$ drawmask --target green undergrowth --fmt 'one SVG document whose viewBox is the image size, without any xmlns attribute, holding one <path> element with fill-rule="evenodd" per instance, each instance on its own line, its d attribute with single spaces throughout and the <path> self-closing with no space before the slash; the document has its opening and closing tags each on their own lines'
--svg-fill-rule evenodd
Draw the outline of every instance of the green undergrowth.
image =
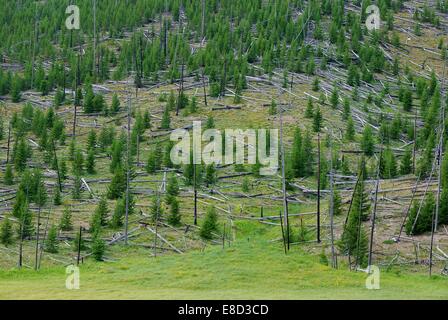
<svg viewBox="0 0 448 320">
<path fill-rule="evenodd" d="M 81 286 L 79 290 L 69 290 L 65 288 L 66 275 L 64 266 L 46 268 L 36 272 L 29 270 L 18 270 L 0 271 L 0 299 L 6 299 L 431 299 L 444 299 L 448 297 L 448 280 L 437 276 L 430 279 L 425 275 L 402 272 L 382 271 L 380 279 L 381 290 L 366 290 L 365 285 L 366 274 L 361 272 L 349 272 L 342 262 L 338 271 L 321 264 L 318 256 L 309 254 L 303 245 L 294 245 L 286 256 L 280 242 L 269 240 L 278 228 L 258 225 L 252 222 L 238 222 L 237 227 L 237 239 L 229 246 L 209 245 L 203 250 L 198 250 L 179 255 L 171 255 L 151 257 L 149 251 L 145 255 L 139 250 L 132 248 L 122 248 L 122 259 L 112 262 L 97 263 L 89 260 L 80 269 L 80 278 Z"/>
</svg>

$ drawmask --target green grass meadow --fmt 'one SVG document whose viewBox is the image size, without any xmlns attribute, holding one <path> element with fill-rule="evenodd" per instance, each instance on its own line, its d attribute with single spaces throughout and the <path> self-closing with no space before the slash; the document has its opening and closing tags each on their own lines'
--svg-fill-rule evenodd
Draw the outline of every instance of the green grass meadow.
<svg viewBox="0 0 448 320">
<path fill-rule="evenodd" d="M 0 271 L 0 299 L 203 299 L 393 299 L 448 299 L 448 280 L 438 276 L 431 278 L 424 274 L 381 270 L 380 290 L 368 290 L 365 286 L 366 274 L 362 272 L 350 272 L 342 262 L 338 271 L 320 263 L 318 256 L 307 253 L 305 247 L 294 246 L 286 256 L 280 243 L 265 240 L 270 229 L 261 228 L 258 232 L 265 233 L 262 237 L 252 233 L 246 234 L 238 239 L 230 246 L 207 246 L 204 251 L 197 250 L 180 255 L 171 255 L 151 257 L 131 247 L 123 250 L 120 261 L 98 263 L 88 260 L 80 269 L 80 290 L 69 290 L 65 288 L 66 275 L 64 266 L 54 266 L 36 272 L 28 269 Z M 242 223 L 241 227 L 250 229 L 249 223 Z"/>
</svg>

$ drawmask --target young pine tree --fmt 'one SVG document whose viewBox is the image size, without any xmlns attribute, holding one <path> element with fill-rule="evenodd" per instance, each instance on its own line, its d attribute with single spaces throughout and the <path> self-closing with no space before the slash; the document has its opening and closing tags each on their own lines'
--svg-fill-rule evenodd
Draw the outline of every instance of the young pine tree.
<svg viewBox="0 0 448 320">
<path fill-rule="evenodd" d="M 314 78 L 312 86 L 312 90 L 316 92 L 319 91 L 320 87 L 319 82 L 320 84 L 319 79 L 320 78 L 315 77 L 317 78 Z"/>
<path fill-rule="evenodd" d="M 97 143 L 97 136 L 94 130 L 92 129 L 89 133 L 87 141 L 87 150 L 95 150 Z"/>
<path fill-rule="evenodd" d="M 107 193 L 107 198 L 111 200 L 120 198 L 126 189 L 126 178 L 124 170 L 120 167 L 118 167 L 115 171 L 115 173 L 108 188 Z"/>
<path fill-rule="evenodd" d="M 344 120 L 348 120 L 351 115 L 351 109 L 350 104 L 348 99 L 344 99 L 344 102 L 343 107 L 344 105 L 343 112 L 343 118 Z"/>
<path fill-rule="evenodd" d="M 19 78 L 17 77 L 15 77 L 12 82 L 11 89 L 11 94 L 12 102 L 16 103 L 20 102 L 21 98 L 21 82 Z"/>
<path fill-rule="evenodd" d="M 53 204 L 56 206 L 60 206 L 62 203 L 61 195 L 60 190 L 58 186 L 56 186 L 54 190 Z"/>
<path fill-rule="evenodd" d="M 76 175 L 81 175 L 83 174 L 84 166 L 84 157 L 81 151 L 79 149 L 75 151 L 74 158 L 72 165 L 73 174 Z"/>
<path fill-rule="evenodd" d="M 322 248 L 321 252 L 319 256 L 320 264 L 327 266 L 329 265 L 329 261 L 325 251 L 325 246 L 322 246 Z"/>
<path fill-rule="evenodd" d="M 88 174 L 95 174 L 96 170 L 95 169 L 95 154 L 93 149 L 90 149 L 87 156 L 86 170 Z"/>
<path fill-rule="evenodd" d="M 77 91 L 76 91 L 74 104 L 77 106 L 80 106 L 82 102 L 83 98 L 82 89 L 80 88 L 79 87 Z"/>
<path fill-rule="evenodd" d="M 121 139 L 114 139 L 114 141 L 110 143 L 112 144 L 111 149 L 111 155 L 112 159 L 109 167 L 111 173 L 115 173 L 115 171 L 119 168 L 123 166 L 123 163 L 124 145 Z"/>
<path fill-rule="evenodd" d="M 360 178 L 359 179 L 358 185 L 355 191 L 351 211 L 355 211 L 360 214 L 362 222 L 367 220 L 370 207 L 369 198 L 368 199 L 368 194 L 365 189 L 365 179 L 364 174 L 361 174 Z M 362 170 L 363 172 L 366 170 Z"/>
<path fill-rule="evenodd" d="M 435 140 L 435 135 L 431 134 L 427 140 L 425 150 L 423 151 L 423 155 L 420 159 L 419 161 L 417 170 L 419 175 L 423 177 L 427 177 L 430 173 L 433 160 L 434 156 Z"/>
<path fill-rule="evenodd" d="M 168 99 L 167 104 L 167 108 L 170 112 L 171 111 L 175 110 L 176 106 L 176 98 L 173 91 L 171 91 L 169 96 Z"/>
<path fill-rule="evenodd" d="M 61 89 L 58 89 L 56 92 L 53 102 L 53 106 L 57 111 L 62 104 L 64 99 L 64 95 Z"/>
<path fill-rule="evenodd" d="M 336 87 L 334 87 L 330 100 L 331 105 L 333 109 L 336 109 L 338 107 L 339 103 L 339 93 Z"/>
<path fill-rule="evenodd" d="M 163 114 L 161 122 L 161 129 L 170 129 L 171 122 L 170 115 L 168 107 L 166 107 Z"/>
<path fill-rule="evenodd" d="M 197 112 L 198 108 L 197 104 L 197 100 L 196 97 L 192 97 L 192 99 L 190 101 L 188 111 L 193 114 Z"/>
<path fill-rule="evenodd" d="M 214 185 L 217 181 L 217 176 L 216 169 L 214 164 L 210 164 L 206 166 L 206 170 L 205 174 L 204 183 L 205 183 L 207 187 L 211 185 Z"/>
<path fill-rule="evenodd" d="M 387 148 L 383 153 L 380 160 L 380 173 L 382 178 L 387 179 L 391 179 L 396 177 L 397 175 L 397 165 L 395 157 L 391 149 Z"/>
<path fill-rule="evenodd" d="M 248 193 L 250 190 L 250 185 L 249 180 L 246 176 L 243 180 L 242 185 L 242 190 L 244 193 Z"/>
<path fill-rule="evenodd" d="M 314 116 L 314 108 L 313 103 L 310 97 L 308 100 L 308 101 L 305 113 L 305 117 L 309 119 L 312 119 Z"/>
<path fill-rule="evenodd" d="M 375 147 L 375 139 L 374 139 L 372 130 L 370 126 L 366 126 L 364 130 L 362 139 L 361 144 L 361 148 L 365 155 L 369 157 L 374 155 Z"/>
<path fill-rule="evenodd" d="M 174 164 L 172 161 L 171 156 L 171 151 L 174 145 L 175 144 L 171 141 L 165 144 L 165 148 L 163 154 L 162 165 L 166 168 L 174 168 L 175 165 Z"/>
<path fill-rule="evenodd" d="M 157 170 L 160 170 L 161 166 L 159 165 L 161 164 L 160 157 L 161 153 L 160 146 L 156 144 L 156 147 L 150 151 L 147 161 L 146 165 L 146 169 L 147 173 L 152 174 L 156 173 Z"/>
<path fill-rule="evenodd" d="M 314 114 L 313 121 L 313 131 L 317 133 L 321 131 L 323 118 L 319 107 L 318 106 Z"/>
<path fill-rule="evenodd" d="M 32 151 L 25 141 L 25 140 L 22 136 L 18 142 L 15 148 L 14 147 L 13 158 L 16 171 L 21 172 L 25 170 L 27 166 L 26 165 L 28 160 L 31 156 Z"/>
<path fill-rule="evenodd" d="M 53 253 L 58 253 L 59 250 L 58 245 L 58 238 L 57 240 L 58 234 L 58 230 L 56 226 L 54 225 L 52 225 L 48 233 L 48 236 L 45 242 L 45 244 L 44 248 L 46 252 Z"/>
<path fill-rule="evenodd" d="M 401 161 L 400 170 L 400 174 L 403 175 L 407 175 L 411 173 L 412 173 L 413 164 L 412 159 L 412 153 L 410 149 L 408 148 L 405 153 Z"/>
<path fill-rule="evenodd" d="M 206 215 L 204 221 L 200 230 L 200 237 L 206 240 L 211 240 L 213 237 L 213 232 L 217 232 L 218 228 L 218 217 L 216 211 L 214 207 L 208 207 Z"/>
<path fill-rule="evenodd" d="M 143 125 L 145 129 L 150 129 L 151 127 L 151 118 L 150 114 L 148 110 L 145 110 L 143 118 Z"/>
<path fill-rule="evenodd" d="M 345 156 L 343 155 L 341 160 L 341 164 L 342 172 L 343 174 L 347 175 L 351 174 L 351 171 L 349 162 Z"/>
<path fill-rule="evenodd" d="M 0 243 L 7 247 L 8 246 L 14 243 L 13 234 L 12 225 L 11 221 L 7 218 L 6 218 L 1 225 L 0 232 Z"/>
<path fill-rule="evenodd" d="M 359 183 L 354 195 L 352 207 L 349 216 L 338 245 L 342 253 L 355 258 L 357 265 L 361 266 L 365 266 L 367 262 L 367 247 L 368 245 L 367 234 L 362 224 L 366 219 L 369 208 L 368 200 L 368 196 L 364 189 L 364 178 L 362 172 L 360 172 Z"/>
<path fill-rule="evenodd" d="M 350 141 L 354 141 L 355 139 L 355 135 L 356 133 L 353 119 L 350 115 L 347 122 L 347 125 L 345 135 L 346 140 Z"/>
<path fill-rule="evenodd" d="M 28 201 L 24 201 L 26 202 L 20 207 L 20 213 L 19 217 L 20 225 L 17 231 L 20 239 L 21 236 L 22 238 L 23 239 L 30 238 L 32 235 L 34 231 L 33 218 L 31 211 L 29 207 Z"/>
<path fill-rule="evenodd" d="M 427 197 L 424 202 L 419 214 L 418 215 L 418 211 L 420 206 L 420 201 L 415 201 L 414 205 L 409 214 L 409 217 L 407 221 L 405 226 L 405 230 L 408 235 L 418 235 L 431 230 L 433 213 L 435 209 L 435 198 L 432 193 L 428 193 Z"/>
<path fill-rule="evenodd" d="M 72 191 L 72 198 L 75 200 L 79 200 L 81 197 L 81 191 L 82 183 L 81 178 L 79 175 L 75 175 L 74 179 L 74 183 Z"/>
<path fill-rule="evenodd" d="M 173 176 L 169 178 L 167 188 L 167 194 L 171 196 L 175 197 L 179 195 L 179 186 L 178 181 L 175 175 L 173 175 Z"/>
<path fill-rule="evenodd" d="M 311 134 L 308 132 L 304 136 L 302 149 L 303 161 L 304 173 L 303 171 L 304 176 L 311 176 L 313 173 L 313 164 L 315 160 L 314 157 L 313 147 Z"/>
<path fill-rule="evenodd" d="M 120 102 L 118 98 L 117 94 L 114 94 L 112 101 L 111 108 L 111 109 L 112 114 L 115 114 L 119 112 L 120 110 Z"/>
<path fill-rule="evenodd" d="M 61 180 L 61 182 L 65 181 L 67 178 L 67 164 L 65 160 L 66 159 L 62 159 L 60 165 L 59 171 Z"/>
<path fill-rule="evenodd" d="M 336 216 L 338 216 L 342 214 L 342 200 L 341 196 L 339 192 L 335 191 L 334 193 L 333 204 L 333 214 Z"/>
<path fill-rule="evenodd" d="M 110 222 L 110 227 L 114 229 L 117 229 L 123 226 L 123 220 L 125 215 L 126 207 L 126 198 L 122 198 L 117 200 L 115 208 L 112 216 Z M 96 227 L 99 225 L 97 224 L 94 226 Z"/>
<path fill-rule="evenodd" d="M 177 227 L 181 225 L 181 217 L 179 209 L 179 203 L 178 201 L 174 196 L 170 201 L 169 203 L 170 209 L 169 208 L 168 223 L 172 226 Z"/>
<path fill-rule="evenodd" d="M 70 209 L 67 207 L 65 207 L 63 212 L 59 226 L 60 230 L 65 231 L 70 231 L 73 229 L 72 220 L 72 215 Z"/>
<path fill-rule="evenodd" d="M 98 204 L 98 205 L 95 210 L 94 215 L 99 223 L 100 226 L 107 226 L 108 223 L 107 220 L 109 212 L 108 204 L 107 201 L 106 197 L 103 196 Z"/>
<path fill-rule="evenodd" d="M 408 112 L 412 111 L 412 107 L 413 101 L 412 91 L 408 89 L 404 91 L 403 96 L 403 107 L 404 111 Z"/>
<path fill-rule="evenodd" d="M 101 224 L 101 217 L 98 211 L 96 209 L 94 213 L 91 217 L 90 224 L 90 228 L 89 230 L 91 234 L 94 234 L 100 230 L 101 230 L 102 225 Z"/>
<path fill-rule="evenodd" d="M 12 167 L 9 163 L 8 165 L 7 163 L 5 173 L 3 179 L 5 185 L 10 186 L 14 184 L 14 177 Z"/>
<path fill-rule="evenodd" d="M 20 219 L 22 212 L 22 207 L 26 205 L 27 203 L 27 199 L 25 194 L 23 190 L 19 189 L 16 195 L 15 201 L 13 206 L 12 215 L 16 218 Z"/>
<path fill-rule="evenodd" d="M 69 146 L 69 157 L 70 161 L 74 161 L 75 157 L 76 148 L 76 144 L 75 139 L 72 139 Z"/>
<path fill-rule="evenodd" d="M 356 264 L 363 267 L 367 264 L 368 243 L 367 234 L 364 227 L 360 221 L 359 213 L 352 211 L 349 217 L 346 225 L 340 240 L 338 244 L 339 248 L 343 254 L 348 255 L 355 259 Z"/>
<path fill-rule="evenodd" d="M 277 104 L 274 99 L 273 101 L 272 99 L 270 106 L 269 104 L 269 112 L 268 112 L 270 116 L 277 114 Z"/>
<path fill-rule="evenodd" d="M 194 171 L 196 174 L 196 186 L 198 186 L 202 183 L 204 175 L 203 169 L 203 165 L 194 164 L 192 162 L 184 166 L 184 171 L 183 173 L 185 180 L 186 185 L 190 185 L 188 186 L 194 185 L 194 180 L 195 182 L 194 175 Z"/>
<path fill-rule="evenodd" d="M 94 98 L 95 100 L 95 94 L 94 94 L 92 89 L 90 88 L 89 88 L 85 91 L 87 91 L 86 95 L 85 95 L 83 107 L 85 113 L 87 114 L 94 113 L 95 111 Z"/>
<path fill-rule="evenodd" d="M 92 253 L 92 255 L 96 261 L 102 261 L 105 253 L 106 247 L 104 240 L 101 237 L 101 232 L 100 230 L 96 232 L 95 232 L 94 236 L 93 236 L 91 249 Z"/>
<path fill-rule="evenodd" d="M 152 201 L 151 210 L 150 212 L 151 216 L 152 222 L 154 222 L 158 221 L 163 214 L 163 209 L 162 204 L 160 200 L 160 198 L 157 194 L 157 196 L 153 197 Z M 173 201 L 173 199 L 171 199 L 168 201 Z"/>
<path fill-rule="evenodd" d="M 206 125 L 205 129 L 211 129 L 215 128 L 215 124 L 214 119 L 212 116 L 208 116 L 206 123 Z"/>
</svg>

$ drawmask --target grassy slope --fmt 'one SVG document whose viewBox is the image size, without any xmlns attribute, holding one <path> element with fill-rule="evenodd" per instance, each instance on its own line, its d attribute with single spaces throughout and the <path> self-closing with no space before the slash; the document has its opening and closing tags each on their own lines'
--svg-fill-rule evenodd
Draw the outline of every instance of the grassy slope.
<svg viewBox="0 0 448 320">
<path fill-rule="evenodd" d="M 408 274 L 398 274 L 394 272 L 381 272 L 381 290 L 367 290 L 364 285 L 366 274 L 347 271 L 345 267 L 336 271 L 320 264 L 317 257 L 305 253 L 303 249 L 293 248 L 289 255 L 285 256 L 279 244 L 269 243 L 251 236 L 241 238 L 224 251 L 219 246 L 209 247 L 203 253 L 196 251 L 185 254 L 160 257 L 156 259 L 133 254 L 133 249 L 128 249 L 126 258 L 114 263 L 96 263 L 88 262 L 81 267 L 81 288 L 78 292 L 65 289 L 65 273 L 63 267 L 53 267 L 42 270 L 38 273 L 28 270 L 0 271 L 0 299 L 6 299 L 243 299 L 430 299 L 443 299 L 448 297 L 448 281 L 439 277 L 431 279 L 424 275 Z"/>
</svg>

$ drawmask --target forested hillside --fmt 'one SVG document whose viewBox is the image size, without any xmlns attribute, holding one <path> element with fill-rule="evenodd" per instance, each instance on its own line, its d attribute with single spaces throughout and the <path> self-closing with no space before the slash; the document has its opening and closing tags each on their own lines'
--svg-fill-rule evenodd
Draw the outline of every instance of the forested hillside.
<svg viewBox="0 0 448 320">
<path fill-rule="evenodd" d="M 445 78 L 448 49 L 448 1 L 398 0 L 361 1 L 323 0 L 75 0 L 20 1 L 0 0 L 0 268 L 57 268 L 71 264 L 115 262 L 119 260 L 177 256 L 214 247 L 238 247 L 238 240 L 271 246 L 290 255 L 309 254 L 318 256 L 321 263 L 335 269 L 361 270 L 375 264 L 388 271 L 448 274 L 448 158 L 445 151 L 448 137 L 445 108 L 448 101 Z M 264 165 L 258 157 L 255 164 L 174 164 L 171 155 L 174 144 L 169 135 L 176 129 L 192 130 L 194 121 L 202 121 L 202 130 L 215 128 L 223 132 L 232 129 L 279 129 L 279 165 L 275 174 L 266 176 L 259 174 Z M 79 6 L 80 30 L 66 28 L 67 6 Z M 366 10 L 373 4 L 379 8 L 380 29 L 369 27 L 372 12 Z M 235 148 L 223 139 L 222 150 Z M 255 147 L 243 139 L 246 148 Z"/>
</svg>

